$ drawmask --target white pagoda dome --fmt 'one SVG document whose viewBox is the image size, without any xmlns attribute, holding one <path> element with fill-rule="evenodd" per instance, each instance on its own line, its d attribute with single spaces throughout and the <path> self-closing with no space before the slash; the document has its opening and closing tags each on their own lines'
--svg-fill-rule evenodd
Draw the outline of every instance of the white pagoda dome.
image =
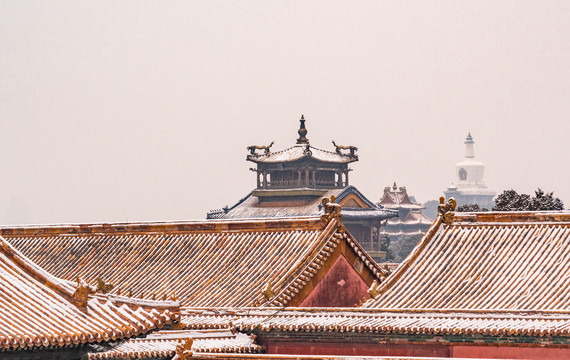
<svg viewBox="0 0 570 360">
<path fill-rule="evenodd" d="M 475 160 L 474 145 L 474 139 L 469 132 L 465 141 L 465 158 L 456 164 L 456 178 L 452 185 L 444 191 L 445 197 L 454 197 L 457 201 L 458 205 L 467 204 L 477 204 L 483 208 L 491 209 L 494 205 L 493 198 L 497 193 L 489 190 L 484 180 L 484 174 L 485 166 L 482 162 Z"/>
</svg>

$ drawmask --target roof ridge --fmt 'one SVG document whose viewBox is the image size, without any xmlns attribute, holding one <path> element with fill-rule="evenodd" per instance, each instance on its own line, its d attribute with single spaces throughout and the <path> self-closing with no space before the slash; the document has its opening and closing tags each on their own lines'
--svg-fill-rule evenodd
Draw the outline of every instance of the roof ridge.
<svg viewBox="0 0 570 360">
<path fill-rule="evenodd" d="M 335 151 L 324 150 L 313 146 L 311 145 L 309 145 L 310 148 L 321 151 L 326 153 L 339 155 L 342 156 L 350 158 L 355 156 L 352 156 L 348 154 L 338 153 Z"/>
<path fill-rule="evenodd" d="M 417 258 L 433 238 L 440 228 L 443 222 L 442 215 L 440 213 L 425 234 L 409 255 L 386 280 L 382 283 L 378 289 L 379 293 L 376 298 L 382 296 L 389 288 L 393 284 L 400 278 Z M 372 306 L 376 299 L 372 298 L 362 305 L 363 307 Z"/>
<path fill-rule="evenodd" d="M 314 228 L 322 226 L 322 221 L 319 216 L 294 216 L 277 218 L 247 218 L 204 220 L 189 221 L 155 222 L 109 223 L 75 224 L 64 224 L 29 226 L 20 226 L 10 227 L 0 226 L 0 236 L 64 235 L 69 234 L 73 235 L 84 234 L 96 235 L 100 234 L 117 233 L 127 234 L 138 233 L 170 232 L 174 233 L 190 231 L 204 233 L 212 231 L 238 231 L 259 230 L 261 225 L 265 225 L 266 230 L 282 230 L 286 228 L 294 228 L 300 224 Z"/>
<path fill-rule="evenodd" d="M 456 308 L 376 308 L 350 307 L 297 307 L 284 308 L 278 307 L 231 307 L 223 308 L 185 307 L 181 308 L 182 316 L 190 316 L 194 315 L 209 316 L 260 316 L 265 314 L 273 316 L 275 311 L 279 310 L 279 316 L 286 316 L 297 313 L 314 316 L 320 316 L 330 314 L 353 314 L 353 316 L 364 315 L 382 315 L 392 313 L 406 313 L 411 315 L 427 313 L 432 314 L 445 314 L 454 315 L 459 313 L 483 315 L 492 314 L 509 314 L 521 316 L 543 316 L 549 318 L 560 315 L 570 317 L 570 310 L 518 309 L 478 309 Z"/>
<path fill-rule="evenodd" d="M 50 274 L 34 263 L 9 243 L 0 235 L 0 250 L 15 264 L 34 279 L 57 293 L 71 303 L 79 307 L 80 307 L 80 302 L 73 297 L 73 293 L 70 293 L 71 289 L 67 283 Z"/>
<path fill-rule="evenodd" d="M 507 223 L 538 222 L 570 222 L 570 210 L 557 210 L 555 211 L 498 211 L 478 212 L 454 213 L 450 223 L 471 222 L 503 222 Z"/>
<path fill-rule="evenodd" d="M 302 147 L 306 145 L 294 145 L 292 146 L 291 146 L 282 150 L 271 152 L 268 154 L 264 154 L 260 156 L 268 156 L 270 154 L 279 154 L 294 148 L 297 147 Z"/>
<path fill-rule="evenodd" d="M 274 299 L 268 299 L 270 304 L 279 304 L 284 307 L 294 296 L 296 289 L 299 293 L 304 288 L 312 277 L 317 273 L 318 269 L 322 264 L 333 252 L 340 239 L 336 239 L 335 235 L 338 231 L 338 227 L 343 225 L 333 218 L 327 225 L 319 237 L 319 240 L 309 256 L 310 259 L 302 269 L 286 286 L 282 288 Z M 291 276 L 294 269 L 290 269 L 293 271 L 283 277 L 282 284 Z M 312 266 L 316 263 L 318 268 L 316 270 L 312 270 Z M 333 250 L 326 249 L 327 246 Z M 303 279 L 304 276 L 307 280 Z"/>
</svg>

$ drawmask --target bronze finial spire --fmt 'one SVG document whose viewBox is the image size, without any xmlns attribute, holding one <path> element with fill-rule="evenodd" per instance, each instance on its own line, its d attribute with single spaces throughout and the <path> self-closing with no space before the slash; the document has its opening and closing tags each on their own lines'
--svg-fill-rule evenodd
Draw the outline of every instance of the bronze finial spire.
<svg viewBox="0 0 570 360">
<path fill-rule="evenodd" d="M 300 121 L 300 127 L 298 131 L 299 137 L 297 140 L 297 144 L 309 144 L 309 142 L 308 138 L 306 138 L 307 131 L 305 127 L 305 122 L 304 115 L 302 115 Z"/>
</svg>

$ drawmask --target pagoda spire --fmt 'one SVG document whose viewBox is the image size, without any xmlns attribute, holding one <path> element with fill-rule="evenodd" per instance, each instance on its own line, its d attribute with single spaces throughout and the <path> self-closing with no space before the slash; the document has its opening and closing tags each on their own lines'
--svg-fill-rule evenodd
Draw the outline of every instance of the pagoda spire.
<svg viewBox="0 0 570 360">
<path fill-rule="evenodd" d="M 302 115 L 300 121 L 300 127 L 298 131 L 299 137 L 297 140 L 297 144 L 309 144 L 309 141 L 307 137 L 306 139 L 307 130 L 305 126 L 305 122 L 304 115 Z"/>
<path fill-rule="evenodd" d="M 473 147 L 474 142 L 473 138 L 469 132 L 465 142 L 464 142 L 466 146 L 465 154 L 465 158 L 474 158 L 474 145 Z"/>
</svg>

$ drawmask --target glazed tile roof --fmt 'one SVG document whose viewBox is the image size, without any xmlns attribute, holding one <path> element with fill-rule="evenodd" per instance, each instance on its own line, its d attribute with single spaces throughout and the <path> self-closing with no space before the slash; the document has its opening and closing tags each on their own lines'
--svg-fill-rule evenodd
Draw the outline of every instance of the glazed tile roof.
<svg viewBox="0 0 570 360">
<path fill-rule="evenodd" d="M 211 360 L 219 359 L 264 360 L 286 360 L 290 359 L 301 360 L 447 360 L 450 358 L 432 357 L 421 357 L 399 356 L 354 356 L 332 355 L 284 355 L 262 354 L 217 354 L 196 354 L 191 358 L 202 359 L 213 359 Z M 468 358 L 454 358 L 458 360 L 475 360 Z M 493 359 L 477 358 L 479 360 L 491 360 Z"/>
<path fill-rule="evenodd" d="M 433 221 L 425 216 L 421 211 L 416 211 L 412 210 L 408 212 L 408 214 L 404 219 L 396 218 L 388 219 L 387 224 L 390 225 L 432 225 Z"/>
<path fill-rule="evenodd" d="M 36 262 L 57 276 L 71 280 L 78 275 L 91 280 L 100 276 L 106 281 L 115 285 L 112 293 L 131 291 L 136 297 L 160 297 L 175 293 L 183 306 L 210 307 L 237 306 L 254 306 L 266 304 L 267 300 L 260 290 L 270 282 L 274 295 L 270 298 L 273 305 L 280 306 L 288 304 L 311 280 L 334 251 L 338 244 L 347 244 L 339 249 L 355 253 L 378 282 L 389 273 L 373 261 L 334 218 L 326 225 L 319 217 L 309 218 L 156 223 L 106 224 L 0 228 L 9 241 Z"/>
<path fill-rule="evenodd" d="M 322 198 L 329 198 L 334 195 L 337 203 L 342 202 L 344 198 L 351 194 L 355 194 L 369 209 L 365 209 L 347 208 L 343 207 L 342 212 L 345 219 L 373 218 L 381 220 L 397 216 L 397 211 L 385 209 L 377 206 L 365 197 L 356 187 L 350 185 L 342 189 L 333 189 L 328 191 L 320 197 L 306 204 L 298 205 L 287 205 L 281 204 L 278 206 L 260 206 L 257 198 L 250 193 L 231 208 L 223 215 L 218 213 L 218 217 L 225 218 L 256 218 L 279 217 L 311 216 L 316 215 L 321 215 L 323 211 L 320 206 Z"/>
<path fill-rule="evenodd" d="M 494 310 L 517 311 L 570 311 L 570 218 L 570 212 L 491 212 L 487 213 L 457 213 L 451 217 L 447 224 L 437 220 L 407 259 L 379 289 L 380 293 L 375 299 L 364 306 L 382 309 L 443 310 L 468 310 L 487 311 Z"/>
<path fill-rule="evenodd" d="M 247 160 L 257 163 L 282 163 L 295 161 L 306 158 L 312 158 L 323 162 L 334 163 L 350 163 L 358 160 L 358 155 L 352 155 L 338 154 L 337 152 L 322 150 L 309 145 L 296 145 L 286 149 L 266 154 L 250 155 L 247 156 Z"/>
<path fill-rule="evenodd" d="M 101 359 L 131 359 L 135 358 L 139 359 L 170 358 L 174 357 L 178 346 L 184 345 L 187 341 L 191 340 L 191 350 L 194 354 L 199 353 L 258 353 L 262 351 L 263 347 L 255 343 L 254 337 L 242 333 L 238 333 L 227 330 L 218 330 L 214 331 L 202 330 L 169 330 L 155 332 L 143 338 L 138 338 L 130 339 L 114 346 L 110 346 L 108 350 L 99 352 L 93 352 L 88 355 L 88 359 L 92 360 Z"/>
<path fill-rule="evenodd" d="M 411 200 L 409 196 L 405 187 L 397 187 L 396 183 L 391 187 L 385 187 L 384 192 L 380 201 L 378 204 L 391 209 L 405 208 L 406 209 L 424 209 L 425 207 L 418 203 Z"/>
<path fill-rule="evenodd" d="M 171 323 L 179 318 L 178 302 L 154 302 L 100 294 L 89 294 L 90 290 L 86 287 L 76 288 L 46 272 L 20 253 L 0 237 L 0 350 L 18 350 L 54 347 L 75 346 L 79 344 L 94 343 L 125 338 L 145 333 Z"/>
<path fill-rule="evenodd" d="M 376 290 L 375 298 L 365 303 L 363 308 L 311 309 L 227 309 L 214 312 L 203 309 L 185 309 L 181 322 L 187 328 L 235 326 L 238 330 L 251 331 L 361 332 L 383 334 L 416 334 L 498 336 L 526 336 L 533 337 L 554 336 L 570 338 L 570 237 L 570 212 L 546 212 L 506 213 L 495 212 L 491 213 L 449 213 L 439 217 L 412 253 Z"/>
<path fill-rule="evenodd" d="M 480 312 L 432 311 L 390 311 L 377 309 L 321 308 L 254 309 L 218 309 L 212 310 L 187 308 L 183 310 L 181 325 L 188 329 L 222 329 L 233 325 L 237 330 L 246 332 L 257 331 L 328 332 L 348 333 L 413 334 L 455 335 L 502 335 L 515 336 L 519 335 L 536 336 L 570 336 L 570 313 L 545 313 L 541 312 L 527 313 L 498 311 Z"/>
</svg>

